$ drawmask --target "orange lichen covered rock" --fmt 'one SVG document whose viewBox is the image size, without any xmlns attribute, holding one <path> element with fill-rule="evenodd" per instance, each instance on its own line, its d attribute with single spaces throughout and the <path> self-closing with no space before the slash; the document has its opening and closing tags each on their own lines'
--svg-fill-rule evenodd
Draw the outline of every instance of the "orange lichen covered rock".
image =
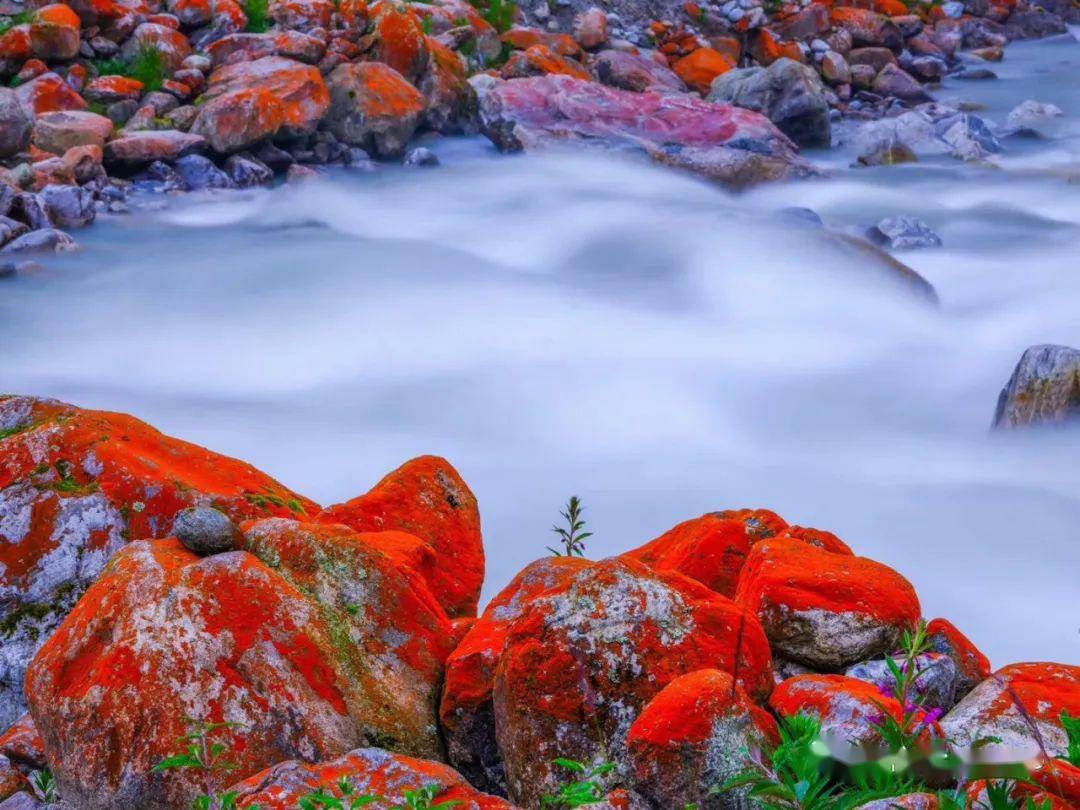
<svg viewBox="0 0 1080 810">
<path fill-rule="evenodd" d="M 744 509 L 709 513 L 679 524 L 656 539 L 621 556 L 642 562 L 655 570 L 675 571 L 698 581 L 724 596 L 735 597 L 739 574 L 752 546 L 761 540 L 772 537 L 788 528 L 784 520 L 770 510 L 750 510 Z"/>
<path fill-rule="evenodd" d="M 956 705 L 941 721 L 942 729 L 962 753 L 977 740 L 994 737 L 1001 741 L 979 745 L 979 756 L 985 760 L 1016 761 L 1035 758 L 1044 751 L 1052 757 L 1063 756 L 1067 749 L 1067 737 L 1060 721 L 1061 712 L 1066 711 L 1072 716 L 1080 716 L 1080 667 L 1053 663 L 1021 663 L 1004 667 L 985 680 Z"/>
<path fill-rule="evenodd" d="M 418 80 L 426 65 L 428 57 L 425 34 L 418 17 L 411 9 L 400 7 L 390 0 L 382 0 L 371 8 L 376 44 L 377 59 L 395 70 L 411 82 Z"/>
<path fill-rule="evenodd" d="M 711 87 L 712 81 L 718 76 L 734 68 L 736 64 L 730 57 L 712 48 L 705 47 L 696 49 L 688 55 L 678 59 L 671 65 L 672 69 L 686 85 L 703 94 L 707 94 Z"/>
<path fill-rule="evenodd" d="M 759 64 L 767 66 L 782 58 L 788 58 L 800 63 L 805 61 L 802 51 L 797 42 L 781 40 L 767 29 L 760 29 L 751 40 L 749 48 L 751 54 Z"/>
<path fill-rule="evenodd" d="M 6 757 L 11 761 L 37 769 L 45 767 L 46 763 L 44 752 L 43 743 L 30 714 L 26 713 L 15 722 L 7 731 L 0 735 L 0 754 Z"/>
<path fill-rule="evenodd" d="M 456 134 L 474 132 L 478 104 L 475 90 L 468 80 L 468 69 L 462 56 L 430 36 L 426 40 L 430 56 L 427 68 L 418 85 L 427 102 L 424 120 L 429 129 L 445 134 Z"/>
<path fill-rule="evenodd" d="M 654 571 L 635 561 L 614 558 L 599 562 L 575 574 L 563 589 L 534 598 L 510 627 L 504 651 L 496 672 L 493 701 L 498 744 L 503 756 L 510 798 L 526 806 L 537 806 L 542 795 L 557 791 L 569 774 L 551 763 L 556 756 L 589 762 L 605 755 L 627 770 L 626 735 L 646 703 L 678 676 L 708 667 L 728 671 L 753 699 L 765 698 L 772 686 L 771 656 L 763 630 L 753 616 L 728 599 L 679 574 Z"/>
<path fill-rule="evenodd" d="M 591 74 L 578 61 L 557 54 L 544 45 L 538 43 L 525 50 L 513 52 L 501 70 L 501 76 L 506 79 L 551 74 L 563 74 L 587 81 L 592 79 Z"/>
<path fill-rule="evenodd" d="M 957 688 L 956 699 L 959 700 L 992 674 L 990 661 L 974 644 L 949 621 L 938 617 L 927 624 L 927 635 L 933 650 L 950 657 L 956 665 L 957 673 Z"/>
<path fill-rule="evenodd" d="M 480 793 L 453 769 L 439 762 L 412 758 L 377 748 L 360 748 L 332 761 L 313 764 L 296 761 L 283 762 L 230 788 L 237 793 L 237 803 L 240 808 L 258 807 L 262 810 L 292 810 L 298 806 L 299 799 L 319 789 L 338 797 L 342 795 L 340 783 L 346 779 L 355 796 L 380 796 L 400 807 L 406 790 L 417 790 L 434 785 L 438 787 L 432 806 L 448 803 L 462 810 L 515 810 L 505 799 Z"/>
<path fill-rule="evenodd" d="M 327 507 L 315 519 L 320 522 L 340 523 L 359 531 L 372 532 L 390 530 L 407 532 L 421 539 L 434 550 L 436 562 L 428 583 L 450 617 L 475 615 L 484 576 L 485 562 L 478 505 L 475 497 L 465 482 L 448 461 L 437 456 L 421 456 L 406 463 L 386 476 L 367 493 L 344 503 Z"/>
<path fill-rule="evenodd" d="M 296 30 L 304 32 L 317 28 L 326 29 L 330 24 L 331 18 L 335 10 L 335 4 L 330 0 L 273 0 L 269 6 L 270 15 L 284 30 Z"/>
<path fill-rule="evenodd" d="M 768 712 L 754 704 L 728 673 L 713 669 L 705 669 L 676 678 L 649 702 L 630 728 L 627 744 L 636 790 L 659 807 L 672 808 L 685 807 L 708 795 L 711 788 L 744 771 L 747 753 L 756 750 L 766 751 L 780 742 L 776 722 Z"/>
<path fill-rule="evenodd" d="M 215 506 L 236 520 L 260 516 L 314 513 L 319 508 L 248 465 L 164 435 L 144 423 L 127 415 L 79 409 L 56 401 L 20 397 L 0 398 L 0 491 L 0 620 L 3 631 L 4 656 L 0 660 L 0 725 L 7 725 L 23 712 L 22 673 L 34 652 L 103 568 L 108 560 L 129 538 L 163 537 L 171 531 L 174 515 L 183 508 L 195 505 Z"/>
<path fill-rule="evenodd" d="M 851 548 L 832 532 L 811 528 L 793 525 L 779 533 L 779 537 L 796 539 L 814 546 L 822 550 L 838 554 L 853 555 Z"/>
<path fill-rule="evenodd" d="M 91 80 L 86 86 L 83 94 L 90 100 L 106 103 L 131 99 L 137 101 L 142 95 L 144 88 L 143 83 L 139 80 L 118 75 L 104 75 Z"/>
<path fill-rule="evenodd" d="M 850 33 L 854 46 L 883 46 L 899 52 L 903 45 L 903 38 L 898 27 L 885 15 L 870 10 L 843 6 L 835 6 L 829 12 L 830 23 L 835 27 L 844 29 Z"/>
<path fill-rule="evenodd" d="M 870 559 L 829 552 L 793 538 L 776 538 L 759 543 L 753 548 L 741 573 L 736 600 L 757 615 L 777 653 L 818 670 L 835 670 L 891 650 L 899 641 L 903 630 L 914 625 L 920 617 L 920 603 L 910 583 L 891 568 Z"/>
<path fill-rule="evenodd" d="M 240 151 L 267 137 L 278 135 L 293 137 L 312 133 L 329 107 L 329 93 L 318 68 L 279 56 L 269 56 L 222 67 L 211 75 L 198 116 L 190 132 L 204 136 L 218 153 Z"/>
<path fill-rule="evenodd" d="M 65 80 L 55 73 L 46 72 L 17 87 L 15 92 L 23 108 L 35 116 L 43 113 L 66 110 L 87 110 L 87 103 Z"/>
<path fill-rule="evenodd" d="M 425 97 L 393 68 L 378 62 L 357 62 L 338 65 L 327 79 L 330 96 L 330 108 L 326 118 L 326 126 L 341 142 L 364 147 L 379 157 L 401 155 L 421 121 L 426 107 Z M 417 526 L 426 529 L 424 540 L 434 541 L 441 535 L 461 528 L 455 515 L 458 510 L 449 504 L 447 493 L 436 494 L 435 508 L 430 514 L 426 511 L 419 491 L 407 492 L 412 487 L 420 487 L 426 493 L 439 488 L 435 469 L 422 473 L 423 460 L 411 461 L 409 471 L 393 473 L 399 479 L 384 488 L 393 495 L 366 501 L 368 495 L 328 509 L 325 520 L 367 527 L 378 525 L 371 517 L 370 509 L 374 506 L 383 520 L 389 515 L 398 515 L 398 506 L 405 507 L 399 520 L 413 520 Z M 463 605 L 452 604 L 456 599 L 471 598 L 471 612 L 474 613 L 480 589 L 478 584 L 475 592 L 466 597 L 461 593 L 448 594 L 448 605 L 456 616 Z M 451 590 L 462 587 L 455 579 L 455 566 L 448 566 L 449 570 L 434 572 L 439 579 L 445 577 Z M 468 495 L 473 512 L 476 540 L 479 545 L 479 517 L 475 510 L 475 499 Z M 444 536 L 439 548 L 446 552 L 450 536 Z M 444 465 L 452 473 L 448 463 L 432 459 L 434 466 Z M 480 580 L 483 574 L 483 560 L 481 547 Z M 448 518 L 456 524 L 451 528 L 445 525 Z"/>
<path fill-rule="evenodd" d="M 566 34 L 545 32 L 538 29 L 519 27 L 514 27 L 502 35 L 502 41 L 517 50 L 525 50 L 537 44 L 544 45 L 556 54 L 581 60 L 583 53 L 581 47 L 572 37 Z"/>
<path fill-rule="evenodd" d="M 885 712 L 900 720 L 902 709 L 900 703 L 894 698 L 884 695 L 875 685 L 859 679 L 838 675 L 823 675 L 810 674 L 795 676 L 781 682 L 772 693 L 768 703 L 775 713 L 782 717 L 790 717 L 802 713 L 821 720 L 823 733 L 831 737 L 839 744 L 851 743 L 855 744 L 881 741 L 873 721 Z"/>
<path fill-rule="evenodd" d="M 122 47 L 121 53 L 125 59 L 131 60 L 143 49 L 153 47 L 163 58 L 168 71 L 178 70 L 183 60 L 192 53 L 191 45 L 187 37 L 175 28 L 157 23 L 145 22 L 138 26 Z"/>
<path fill-rule="evenodd" d="M 69 60 L 75 57 L 79 52 L 81 22 L 79 17 L 68 5 L 61 3 L 56 3 L 41 7 L 36 13 L 29 29 L 30 44 L 34 55 L 43 60 Z"/>
<path fill-rule="evenodd" d="M 174 539 L 131 542 L 110 563 L 34 659 L 27 675 L 27 697 L 63 795 L 81 809 L 185 807 L 203 788 L 204 775 L 182 770 L 154 775 L 152 767 L 175 749 L 187 718 L 236 724 L 218 732 L 237 770 L 209 777 L 219 788 L 290 758 L 329 759 L 376 740 L 386 747 L 417 756 L 438 757 L 441 752 L 435 716 L 438 685 L 453 640 L 451 624 L 423 580 L 402 558 L 383 550 L 383 537 L 355 533 L 345 528 L 272 518 L 245 524 L 244 550 L 199 558 Z M 401 534 L 396 543 L 420 542 Z"/>
<path fill-rule="evenodd" d="M 495 671 L 504 649 L 509 627 L 538 596 L 564 590 L 575 575 L 592 563 L 577 557 L 547 557 L 532 563 L 517 575 L 490 603 L 447 659 L 444 689 L 440 706 L 440 718 L 450 763 L 481 789 L 506 793 L 506 787 L 501 757 L 496 740 L 492 699 Z"/>
</svg>

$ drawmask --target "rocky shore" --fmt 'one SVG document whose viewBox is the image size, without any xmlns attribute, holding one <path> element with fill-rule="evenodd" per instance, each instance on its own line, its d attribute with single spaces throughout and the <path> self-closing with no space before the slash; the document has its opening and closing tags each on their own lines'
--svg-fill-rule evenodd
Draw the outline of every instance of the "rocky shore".
<svg viewBox="0 0 1080 810">
<path fill-rule="evenodd" d="M 970 112 L 933 103 L 932 90 L 945 77 L 988 78 L 1009 40 L 1061 33 L 1080 13 L 1070 0 L 969 0 L 935 3 L 877 0 L 849 5 L 813 0 L 786 3 L 755 0 L 680 4 L 655 0 L 614 0 L 601 8 L 570 0 L 545 0 L 527 8 L 502 0 L 470 4 L 460 0 L 406 3 L 348 0 L 87 0 L 39 5 L 2 0 L 0 10 L 0 115 L 0 273 L 11 273 L 30 252 L 74 250 L 69 231 L 91 223 L 99 211 L 122 212 L 132 190 L 161 191 L 242 188 L 308 177 L 331 165 L 371 172 L 381 160 L 426 167 L 438 159 L 413 141 L 422 133 L 482 133 L 504 152 L 575 142 L 643 151 L 655 160 L 737 187 L 815 173 L 798 147 L 830 145 L 835 121 L 867 122 L 857 133 L 863 161 L 881 165 L 944 152 L 969 161 L 1000 151 L 1000 139 L 1055 111 L 1030 101 L 998 131 Z"/>
<path fill-rule="evenodd" d="M 1019 663 L 996 667 L 946 618 L 924 621 L 918 595 L 901 573 L 856 553 L 834 533 L 790 524 L 768 509 L 738 509 L 704 514 L 618 556 L 594 562 L 574 553 L 587 536 L 574 501 L 567 510 L 566 554 L 545 556 L 523 568 L 477 616 L 485 565 L 479 506 L 467 484 L 445 459 L 413 458 L 353 500 L 324 508 L 244 463 L 162 434 L 132 417 L 27 397 L 2 397 L 0 406 L 0 728 L 0 808 L 463 808 L 736 808 L 799 786 L 773 767 L 801 750 L 822 790 L 840 791 L 832 807 L 1074 807 L 1080 803 L 1080 668 L 1064 663 Z M 819 770 L 831 757 L 842 771 Z"/>
</svg>

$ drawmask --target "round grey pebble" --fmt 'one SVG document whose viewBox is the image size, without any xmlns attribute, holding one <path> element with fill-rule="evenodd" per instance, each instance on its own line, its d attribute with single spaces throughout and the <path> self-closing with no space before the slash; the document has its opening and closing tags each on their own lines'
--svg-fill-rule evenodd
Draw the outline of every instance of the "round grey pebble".
<svg viewBox="0 0 1080 810">
<path fill-rule="evenodd" d="M 238 534 L 237 528 L 225 514 L 211 507 L 193 507 L 181 511 L 177 514 L 174 524 L 173 533 L 186 548 L 201 556 L 207 556 L 236 550 L 235 538 Z"/>
<path fill-rule="evenodd" d="M 403 161 L 404 165 L 418 167 L 429 167 L 438 166 L 440 162 L 437 156 L 429 149 L 425 147 L 416 147 L 408 152 Z"/>
</svg>

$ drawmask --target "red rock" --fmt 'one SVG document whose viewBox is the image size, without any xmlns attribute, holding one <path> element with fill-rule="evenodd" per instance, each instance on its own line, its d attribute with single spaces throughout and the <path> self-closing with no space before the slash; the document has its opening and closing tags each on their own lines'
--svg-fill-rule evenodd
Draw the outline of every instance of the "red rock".
<svg viewBox="0 0 1080 810">
<path fill-rule="evenodd" d="M 427 68 L 418 85 L 426 100 L 425 123 L 430 130 L 446 134 L 474 133 L 476 128 L 477 102 L 476 92 L 468 81 L 468 70 L 463 58 L 457 53 L 429 36 L 427 46 L 430 56 Z"/>
<path fill-rule="evenodd" d="M 789 538 L 799 540 L 822 550 L 837 554 L 852 556 L 853 552 L 849 546 L 833 533 L 823 530 L 791 525 L 777 535 L 781 538 Z"/>
<path fill-rule="evenodd" d="M 894 649 L 904 629 L 912 627 L 920 618 L 919 600 L 909 582 L 889 567 L 868 559 L 823 551 L 794 538 L 776 538 L 759 543 L 752 549 L 740 576 L 736 600 L 758 616 L 776 652 L 818 670 L 835 670 Z"/>
<path fill-rule="evenodd" d="M 169 72 L 179 69 L 184 59 L 192 53 L 191 45 L 186 36 L 173 28 L 159 24 L 147 22 L 138 25 L 122 46 L 121 53 L 125 59 L 132 60 L 143 48 L 155 48 L 163 57 Z"/>
<path fill-rule="evenodd" d="M 1080 767 L 1061 759 L 1042 759 L 1032 771 L 1031 780 L 1053 795 L 1058 796 L 1075 806 L 1080 806 Z M 0 744 L 0 752 L 4 749 Z"/>
<path fill-rule="evenodd" d="M 437 691 L 453 639 L 450 622 L 405 553 L 385 550 L 421 544 L 402 532 L 390 536 L 357 534 L 343 527 L 272 518 L 244 524 L 244 550 L 199 558 L 174 539 L 132 542 L 117 555 L 35 657 L 27 675 L 27 698 L 63 795 L 80 809 L 186 807 L 204 788 L 204 774 L 181 770 L 154 776 L 151 767 L 176 749 L 186 718 L 239 723 L 219 733 L 236 768 L 207 777 L 218 789 L 288 759 L 328 760 L 373 739 L 398 752 L 434 758 L 442 753 L 436 726 Z"/>
<path fill-rule="evenodd" d="M 85 100 L 68 85 L 61 77 L 54 73 L 47 72 L 17 87 L 15 92 L 25 110 L 34 117 L 44 113 L 65 110 L 85 110 L 87 106 Z"/>
<path fill-rule="evenodd" d="M 1042 810 L 1075 810 L 1074 805 L 1053 794 L 1033 789 L 1030 785 L 1018 781 L 1010 782 L 999 782 L 998 786 L 1004 785 L 1012 788 L 1007 793 L 1016 806 L 1038 808 Z M 996 780 L 981 779 L 967 783 L 965 793 L 970 807 L 979 808 L 998 806 L 996 802 L 992 803 L 989 799 L 987 791 L 988 784 Z"/>
<path fill-rule="evenodd" d="M 213 18 L 213 3 L 209 0 L 168 0 L 167 7 L 183 26 L 190 28 L 195 28 L 209 24 Z"/>
<path fill-rule="evenodd" d="M 270 4 L 270 15 L 284 30 L 294 30 L 306 32 L 316 28 L 328 28 L 333 14 L 335 10 L 335 6 L 332 0 L 274 0 Z"/>
<path fill-rule="evenodd" d="M 996 737 L 1002 742 L 980 746 L 979 755 L 987 761 L 1015 761 L 1036 758 L 1042 754 L 1042 747 L 1052 757 L 1063 756 L 1067 749 L 1067 738 L 1060 721 L 1061 712 L 1066 711 L 1072 716 L 1080 716 L 1080 667 L 1053 663 L 1021 663 L 1004 667 L 985 680 L 958 703 L 941 721 L 941 727 L 962 754 L 979 738 Z"/>
<path fill-rule="evenodd" d="M 12 28 L 0 36 L 0 60 L 5 60 L 11 63 L 20 64 L 33 54 L 29 32 L 29 25 L 23 24 Z"/>
<path fill-rule="evenodd" d="M 65 77 L 68 84 L 77 92 L 81 92 L 85 84 L 88 74 L 86 67 L 82 64 L 75 64 L 70 67 Z"/>
<path fill-rule="evenodd" d="M 329 107 L 329 92 L 317 68 L 277 56 L 270 56 L 221 67 L 212 74 L 191 132 L 205 137 L 216 151 L 223 153 L 241 151 L 268 137 L 279 135 L 293 137 L 312 133 Z"/>
<path fill-rule="evenodd" d="M 961 698 L 990 676 L 992 671 L 988 658 L 963 634 L 947 620 L 938 617 L 927 624 L 927 635 L 933 650 L 949 656 L 956 665 L 958 675 L 957 686 L 957 699 Z"/>
<path fill-rule="evenodd" d="M 804 62 L 805 58 L 801 49 L 796 42 L 782 41 L 767 29 L 759 29 L 752 38 L 749 48 L 750 53 L 759 64 L 767 66 L 782 58 L 788 58 L 800 63 Z"/>
<path fill-rule="evenodd" d="M 520 27 L 514 27 L 502 35 L 502 41 L 515 49 L 524 50 L 538 44 L 547 46 L 550 50 L 559 55 L 581 60 L 583 55 L 581 47 L 573 38 L 566 34 L 550 33 L 536 29 Z"/>
<path fill-rule="evenodd" d="M 234 0 L 215 0 L 213 19 L 213 26 L 224 32 L 236 32 L 243 31 L 248 24 L 248 19 L 239 3 Z"/>
<path fill-rule="evenodd" d="M 475 497 L 459 474 L 445 459 L 433 456 L 422 456 L 408 462 L 386 476 L 367 493 L 344 503 L 327 507 L 315 519 L 320 522 L 339 523 L 360 531 L 403 531 L 414 535 L 429 545 L 434 552 L 436 564 L 428 578 L 433 591 L 450 617 L 475 616 L 484 574 L 485 562 L 478 506 Z"/>
<path fill-rule="evenodd" d="M 781 717 L 790 717 L 801 713 L 820 719 L 823 732 L 840 744 L 855 743 L 881 742 L 873 720 L 886 712 L 899 720 L 903 709 L 896 699 L 883 695 L 875 685 L 859 679 L 838 675 L 805 674 L 786 679 L 775 688 L 769 700 L 771 709 Z"/>
<path fill-rule="evenodd" d="M 611 146 L 631 146 L 647 151 L 655 160 L 699 172 L 715 180 L 735 186 L 805 173 L 805 165 L 798 160 L 794 146 L 763 115 L 726 105 L 709 103 L 694 97 L 649 92 L 636 94 L 558 74 L 499 82 L 480 92 L 480 129 L 503 151 L 514 151 L 577 139 L 596 140 Z M 754 150 L 725 146 L 732 142 L 754 145 Z"/>
<path fill-rule="evenodd" d="M 80 42 L 80 30 L 81 22 L 77 14 L 63 3 L 45 5 L 36 12 L 29 29 L 30 44 L 34 55 L 44 60 L 55 60 L 64 61 L 72 59 L 78 54 Z"/>
<path fill-rule="evenodd" d="M 34 125 L 33 144 L 46 151 L 59 155 L 76 146 L 94 145 L 100 148 L 113 133 L 113 124 L 107 117 L 86 111 L 61 111 L 39 115 Z"/>
<path fill-rule="evenodd" d="M 482 794 L 470 786 L 461 775 L 442 763 L 411 758 L 376 748 L 361 748 L 330 762 L 314 764 L 295 761 L 281 763 L 234 786 L 240 808 L 258 807 L 262 810 L 294 810 L 301 798 L 320 788 L 341 797 L 340 780 L 347 779 L 356 795 L 382 796 L 399 803 L 407 790 L 418 790 L 435 784 L 439 789 L 432 806 L 454 806 L 463 810 L 515 810 L 502 798 Z"/>
<path fill-rule="evenodd" d="M 843 6 L 837 6 L 830 10 L 830 21 L 834 27 L 845 29 L 851 34 L 855 46 L 885 46 L 897 52 L 903 47 L 903 39 L 897 26 L 885 16 L 873 11 Z"/>
<path fill-rule="evenodd" d="M 688 55 L 677 60 L 672 66 L 673 71 L 691 88 L 703 94 L 709 93 L 713 79 L 735 67 L 734 62 L 727 56 L 711 48 L 698 48 Z"/>
<path fill-rule="evenodd" d="M 378 156 L 388 157 L 401 155 L 423 117 L 426 104 L 423 95 L 391 67 L 377 62 L 341 64 L 328 77 L 331 104 L 326 119 L 326 127 L 342 142 L 363 147 Z M 356 527 L 371 526 L 370 508 L 363 505 L 365 497 L 329 509 L 324 519 Z M 409 486 L 418 481 L 400 482 L 387 486 L 396 488 L 398 495 L 410 500 L 410 512 L 420 503 L 417 492 L 408 492 Z M 426 532 L 425 540 L 450 540 L 442 535 L 445 527 L 437 525 L 441 520 L 421 520 Z M 396 522 L 397 504 L 385 499 L 380 506 L 380 518 Z M 455 577 L 456 564 L 431 573 L 437 578 Z M 430 473 L 420 486 L 429 487 L 437 483 L 434 473 Z M 440 518 L 447 516 L 452 506 L 444 506 Z M 474 614 L 478 593 L 478 586 L 471 605 Z M 475 538 L 479 539 L 479 521 L 476 515 Z M 470 503 L 475 510 L 475 500 L 469 494 Z M 481 555 L 480 576 L 482 581 L 483 564 Z M 448 596 L 451 602 L 462 595 Z M 447 503 L 445 494 L 438 503 Z M 452 589 L 460 583 L 447 583 Z"/>
<path fill-rule="evenodd" d="M 159 25 L 179 31 L 180 27 L 180 21 L 177 15 L 165 13 L 159 13 L 155 14 L 151 14 L 145 19 L 149 23 Z"/>
<path fill-rule="evenodd" d="M 880 799 L 859 805 L 859 810 L 910 810 L 938 810 L 938 799 L 936 794 L 925 792 L 921 792 Z"/>
<path fill-rule="evenodd" d="M 370 8 L 374 27 L 376 58 L 391 67 L 411 82 L 418 80 L 427 63 L 426 37 L 418 17 L 410 9 L 398 6 L 390 0 L 381 0 Z"/>
<path fill-rule="evenodd" d="M 142 82 L 138 80 L 118 75 L 104 75 L 90 81 L 84 90 L 84 95 L 88 99 L 102 103 L 109 103 L 125 100 L 139 100 L 143 94 L 144 86 Z"/>
<path fill-rule="evenodd" d="M 440 718 L 450 762 L 474 784 L 482 789 L 505 793 L 506 785 L 495 735 L 493 707 L 493 688 L 496 669 L 504 649 L 509 627 L 538 596 L 564 591 L 575 575 L 592 564 L 581 558 L 547 557 L 532 563 L 517 575 L 488 605 L 447 659 L 444 690 L 440 706 Z"/>
<path fill-rule="evenodd" d="M 0 621 L 5 627 L 3 676 L 0 685 L 0 727 L 23 713 L 22 671 L 45 636 L 56 627 L 82 591 L 96 578 L 111 555 L 131 537 L 162 537 L 169 533 L 176 512 L 191 505 L 214 505 L 236 519 L 266 515 L 291 515 L 290 503 L 313 514 L 319 508 L 250 466 L 162 434 L 131 416 L 79 409 L 56 401 L 19 397 L 0 397 L 0 475 L 0 588 L 7 595 L 0 609 Z M 130 153 L 133 138 L 158 138 L 162 133 L 146 132 L 111 141 L 108 147 Z"/>
<path fill-rule="evenodd" d="M 728 597 L 735 597 L 739 574 L 752 546 L 757 542 L 787 530 L 786 522 L 773 512 L 766 510 L 736 510 L 710 513 L 680 524 L 654 540 L 637 549 L 624 553 L 624 557 L 637 560 L 656 570 L 677 571 Z"/>
<path fill-rule="evenodd" d="M 49 72 L 49 68 L 42 60 L 35 58 L 31 58 L 24 63 L 16 75 L 19 83 L 24 83 L 41 76 Z"/>
<path fill-rule="evenodd" d="M 576 16 L 573 29 L 574 39 L 586 50 L 593 50 L 604 44 L 608 37 L 608 23 L 607 16 L 602 9 L 594 6 Z"/>
<path fill-rule="evenodd" d="M 501 76 L 506 79 L 519 78 L 552 74 L 567 75 L 586 81 L 591 81 L 592 76 L 579 62 L 552 52 L 547 46 L 538 44 L 523 51 L 517 51 L 511 54 L 501 71 Z"/>
<path fill-rule="evenodd" d="M 12 761 L 23 764 L 32 768 L 39 769 L 45 766 L 43 743 L 32 718 L 28 713 L 23 715 L 5 732 L 0 737 L 0 754 Z"/>
<path fill-rule="evenodd" d="M 754 704 L 728 673 L 713 669 L 705 669 L 675 678 L 648 703 L 630 728 L 627 744 L 636 790 L 658 807 L 677 808 L 693 804 L 712 789 L 744 771 L 747 752 L 768 751 L 780 742 L 776 722 L 768 712 Z"/>
<path fill-rule="evenodd" d="M 568 775 L 551 762 L 556 756 L 589 762 L 602 755 L 626 768 L 626 734 L 646 703 L 678 676 L 707 667 L 728 671 L 753 699 L 766 697 L 772 685 L 771 655 L 762 630 L 752 616 L 730 601 L 682 575 L 654 571 L 630 560 L 608 559 L 577 572 L 563 590 L 534 598 L 511 626 L 495 678 L 493 700 L 496 730 L 511 799 L 526 806 L 537 806 L 542 795 L 556 791 Z"/>
</svg>

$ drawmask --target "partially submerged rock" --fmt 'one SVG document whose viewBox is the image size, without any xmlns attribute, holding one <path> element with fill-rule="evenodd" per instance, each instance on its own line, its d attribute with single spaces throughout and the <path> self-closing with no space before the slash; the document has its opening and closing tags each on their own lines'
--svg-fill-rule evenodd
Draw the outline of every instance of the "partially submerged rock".
<svg viewBox="0 0 1080 810">
<path fill-rule="evenodd" d="M 721 182 L 742 186 L 764 179 L 799 176 L 810 170 L 798 157 L 795 146 L 761 114 L 726 105 L 713 104 L 690 96 L 651 92 L 634 93 L 558 74 L 479 84 L 481 130 L 503 151 L 520 151 L 570 141 L 592 141 L 603 145 L 641 148 L 658 161 L 696 171 Z"/>
<path fill-rule="evenodd" d="M 1000 394 L 992 426 L 996 429 L 1008 429 L 1038 424 L 1049 425 L 1065 425 L 1080 422 L 1080 351 L 1065 346 L 1039 345 L 1026 349 L 1012 375 Z"/>
</svg>

